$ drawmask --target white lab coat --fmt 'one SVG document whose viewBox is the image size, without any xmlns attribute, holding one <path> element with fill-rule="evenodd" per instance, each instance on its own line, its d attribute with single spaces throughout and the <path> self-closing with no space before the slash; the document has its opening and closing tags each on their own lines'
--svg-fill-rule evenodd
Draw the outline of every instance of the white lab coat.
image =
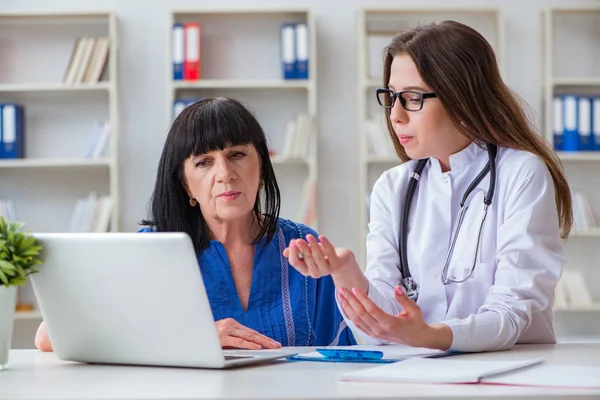
<svg viewBox="0 0 600 400">
<path fill-rule="evenodd" d="M 420 289 L 417 304 L 421 307 L 426 323 L 446 323 L 453 332 L 452 351 L 484 351 L 510 348 L 516 343 L 554 343 L 552 308 L 555 286 L 561 274 L 565 260 L 556 207 L 554 184 L 548 169 L 541 159 L 531 153 L 498 147 L 495 194 L 484 224 L 480 248 L 473 277 L 464 283 L 441 284 L 441 273 L 460 211 L 460 202 L 466 189 L 488 162 L 487 150 L 474 143 L 450 158 L 451 171 L 442 173 L 438 159 L 431 159 L 425 167 L 413 199 L 409 219 L 407 250 L 409 269 Z M 374 186 L 371 198 L 369 232 L 367 239 L 367 268 L 365 273 L 370 282 L 368 297 L 385 311 L 395 315 L 402 310 L 394 298 L 394 288 L 401 280 L 398 251 L 400 218 L 409 177 L 416 164 L 414 160 L 384 172 Z M 472 263 L 484 196 L 489 184 L 489 173 L 469 197 L 469 206 L 456 245 L 448 273 L 459 279 L 465 277 Z M 360 331 L 346 318 L 354 333 L 371 343 L 379 343 Z"/>
</svg>

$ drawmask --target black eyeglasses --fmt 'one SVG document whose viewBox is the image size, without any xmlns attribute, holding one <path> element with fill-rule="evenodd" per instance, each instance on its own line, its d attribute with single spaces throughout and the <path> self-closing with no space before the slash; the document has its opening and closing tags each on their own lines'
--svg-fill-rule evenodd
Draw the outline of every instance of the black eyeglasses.
<svg viewBox="0 0 600 400">
<path fill-rule="evenodd" d="M 418 111 L 422 109 L 424 99 L 437 97 L 436 93 L 425 93 L 411 90 L 405 91 L 395 92 L 389 89 L 383 88 L 378 88 L 376 91 L 377 98 L 380 106 L 390 109 L 394 107 L 395 101 L 398 98 L 403 108 L 408 111 Z"/>
</svg>

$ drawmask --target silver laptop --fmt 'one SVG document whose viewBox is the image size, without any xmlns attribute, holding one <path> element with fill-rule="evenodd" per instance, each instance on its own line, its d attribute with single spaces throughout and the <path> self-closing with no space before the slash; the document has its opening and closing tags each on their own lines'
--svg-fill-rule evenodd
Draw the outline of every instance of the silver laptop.
<svg viewBox="0 0 600 400">
<path fill-rule="evenodd" d="M 282 358 L 295 354 L 281 350 L 263 350 L 257 351 L 225 350 L 221 348 L 213 317 L 191 238 L 182 233 L 47 233 L 34 235 L 43 247 L 41 256 L 45 262 L 39 266 L 39 273 L 31 275 L 30 279 L 56 355 L 63 360 L 97 363 L 209 368 L 226 368 Z"/>
</svg>

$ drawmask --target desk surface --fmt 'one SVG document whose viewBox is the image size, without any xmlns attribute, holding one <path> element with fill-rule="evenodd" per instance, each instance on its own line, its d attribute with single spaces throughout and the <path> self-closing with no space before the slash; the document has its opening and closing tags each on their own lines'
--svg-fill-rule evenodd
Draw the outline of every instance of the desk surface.
<svg viewBox="0 0 600 400">
<path fill-rule="evenodd" d="M 310 399 L 401 398 L 432 398 L 449 397 L 462 398 L 471 397 L 491 399 L 539 398 L 544 400 L 550 397 L 571 398 L 600 398 L 600 391 L 576 390 L 480 385 L 437 385 L 339 382 L 336 375 L 341 372 L 373 367 L 368 364 L 348 364 L 276 361 L 265 365 L 258 365 L 228 370 L 216 370 L 123 366 L 91 365 L 60 361 L 53 353 L 44 353 L 34 350 L 12 350 L 10 354 L 9 369 L 0 373 L 0 399 L 227 399 Z M 600 343 L 588 344 L 569 344 L 516 346 L 513 350 L 501 352 L 460 355 L 462 359 L 493 360 L 516 360 L 542 356 L 548 363 L 595 366 L 600 366 Z M 305 352 L 313 349 L 297 348 L 296 351 Z"/>
</svg>

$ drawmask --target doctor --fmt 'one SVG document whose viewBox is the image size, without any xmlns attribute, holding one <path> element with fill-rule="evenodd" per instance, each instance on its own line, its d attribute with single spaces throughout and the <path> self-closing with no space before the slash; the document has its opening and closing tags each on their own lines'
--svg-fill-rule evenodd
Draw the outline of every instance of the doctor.
<svg viewBox="0 0 600 400">
<path fill-rule="evenodd" d="M 398 35 L 386 49 L 384 64 L 384 88 L 377 89 L 377 101 L 385 109 L 390 135 L 402 164 L 383 173 L 374 186 L 371 197 L 366 273 L 362 273 L 352 253 L 346 249 L 336 248 L 324 237 L 293 240 L 285 252 L 293 266 L 303 273 L 316 278 L 331 274 L 337 289 L 337 299 L 346 320 L 356 334 L 371 343 L 396 342 L 418 347 L 469 352 L 508 349 L 516 343 L 555 343 L 552 314 L 554 290 L 565 261 L 561 239 L 567 237 L 572 224 L 570 191 L 558 158 L 529 122 L 518 98 L 502 81 L 492 47 L 479 33 L 467 26 L 454 22 L 443 22 L 417 28 Z"/>
</svg>

